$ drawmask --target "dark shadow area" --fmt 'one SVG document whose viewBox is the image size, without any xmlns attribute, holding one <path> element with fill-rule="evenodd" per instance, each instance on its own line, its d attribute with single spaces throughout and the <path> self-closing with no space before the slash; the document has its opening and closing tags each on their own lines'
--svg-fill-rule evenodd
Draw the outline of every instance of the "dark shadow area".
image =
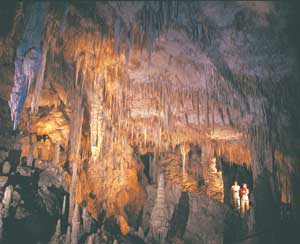
<svg viewBox="0 0 300 244">
<path fill-rule="evenodd" d="M 182 192 L 179 202 L 175 208 L 170 222 L 170 226 L 167 235 L 167 239 L 168 243 L 173 243 L 173 240 L 177 238 L 182 239 L 184 234 L 188 219 L 189 215 L 189 196 L 187 192 Z"/>
<path fill-rule="evenodd" d="M 144 174 L 147 178 L 149 183 L 150 181 L 151 183 L 150 168 L 150 160 L 151 154 L 149 153 L 147 153 L 143 155 L 140 155 L 140 157 L 144 165 Z"/>
<path fill-rule="evenodd" d="M 14 192 L 20 195 L 20 200 L 21 198 L 24 204 L 20 204 L 16 207 L 10 207 L 8 217 L 4 219 L 4 225 L 5 227 L 3 235 L 3 243 L 10 244 L 36 244 L 37 242 L 48 243 L 55 230 L 56 222 L 59 213 L 52 215 L 48 212 L 46 207 L 44 201 L 39 194 L 39 190 L 38 186 L 40 171 L 36 168 L 31 176 L 23 176 L 18 172 L 9 175 L 8 181 L 5 186 L 12 185 L 14 188 Z M 62 190 L 51 187 L 49 190 L 51 192 L 51 196 L 54 195 L 59 198 L 59 202 L 62 202 L 63 193 Z"/>
<path fill-rule="evenodd" d="M 11 162 L 11 170 L 14 171 L 15 171 L 18 164 L 19 164 L 21 153 L 23 151 L 19 150 L 10 150 L 9 153 L 8 157 L 8 161 Z"/>
<path fill-rule="evenodd" d="M 8 34 L 11 30 L 12 28 L 15 15 L 18 1 L 12 0 L 10 1 L 6 1 L 1 3 L 0 14 L 0 36 L 6 38 Z"/>
</svg>

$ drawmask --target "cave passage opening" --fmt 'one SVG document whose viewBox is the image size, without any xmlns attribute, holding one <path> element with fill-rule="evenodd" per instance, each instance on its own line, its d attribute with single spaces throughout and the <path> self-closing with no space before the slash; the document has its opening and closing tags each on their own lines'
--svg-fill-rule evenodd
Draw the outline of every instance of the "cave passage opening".
<svg viewBox="0 0 300 244">
<path fill-rule="evenodd" d="M 253 180 L 252 169 L 244 163 L 240 164 L 235 162 L 231 162 L 227 161 L 222 158 L 220 158 L 220 164 L 221 164 L 224 188 L 224 203 L 230 205 L 232 205 L 231 192 L 231 186 L 233 185 L 234 181 L 237 181 L 240 186 L 245 183 L 247 184 L 249 190 L 250 206 L 253 193 L 252 195 L 253 189 Z"/>
</svg>

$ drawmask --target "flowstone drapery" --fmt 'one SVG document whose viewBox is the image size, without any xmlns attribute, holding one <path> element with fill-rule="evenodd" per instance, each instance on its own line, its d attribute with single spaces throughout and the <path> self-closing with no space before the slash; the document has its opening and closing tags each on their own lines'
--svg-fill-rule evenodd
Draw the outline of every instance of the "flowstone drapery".
<svg viewBox="0 0 300 244">
<path fill-rule="evenodd" d="M 23 107 L 32 83 L 36 78 L 36 77 L 39 72 L 39 85 L 43 79 L 45 58 L 45 53 L 42 58 L 41 51 L 41 44 L 45 22 L 49 5 L 49 2 L 37 2 L 33 4 L 28 21 L 23 34 L 23 37 L 18 47 L 16 52 L 15 65 L 14 86 L 11 94 L 9 104 L 11 111 L 11 119 L 14 124 L 13 128 L 16 129 L 18 125 L 21 115 Z M 41 67 L 41 62 L 43 63 Z"/>
</svg>

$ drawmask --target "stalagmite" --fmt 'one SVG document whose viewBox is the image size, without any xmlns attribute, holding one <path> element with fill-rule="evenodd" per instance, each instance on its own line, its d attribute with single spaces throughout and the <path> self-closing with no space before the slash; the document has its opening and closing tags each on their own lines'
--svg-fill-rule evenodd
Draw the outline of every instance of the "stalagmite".
<svg viewBox="0 0 300 244">
<path fill-rule="evenodd" d="M 58 236 L 62 235 L 61 234 L 61 221 L 62 220 L 58 219 L 56 227 L 55 235 Z"/>
<path fill-rule="evenodd" d="M 66 244 L 71 244 L 71 228 L 70 224 L 67 228 L 66 237 Z"/>
<path fill-rule="evenodd" d="M 92 234 L 88 236 L 87 244 L 93 244 L 94 242 L 94 234 Z"/>
<path fill-rule="evenodd" d="M 89 213 L 88 212 L 86 207 L 84 207 L 82 212 L 83 228 L 84 232 L 89 233 L 91 232 L 92 219 Z"/>
<path fill-rule="evenodd" d="M 212 158 L 210 164 L 209 163 L 208 174 L 209 181 L 208 186 L 208 195 L 215 199 L 220 201 L 223 202 L 224 198 L 224 187 L 222 175 L 222 172 L 217 170 L 216 165 L 216 158 Z"/>
<path fill-rule="evenodd" d="M 72 220 L 72 225 L 71 240 L 71 244 L 77 244 L 79 239 L 80 225 L 80 211 L 78 203 L 77 205 L 76 203 L 75 207 Z"/>
<path fill-rule="evenodd" d="M 61 221 L 59 218 L 56 225 L 56 229 L 55 232 L 52 237 L 49 243 L 50 244 L 59 244 L 59 240 L 61 233 Z"/>
<path fill-rule="evenodd" d="M 2 202 L 5 208 L 8 209 L 11 201 L 13 190 L 13 186 L 11 185 L 7 186 L 5 189 L 4 196 Z"/>
<path fill-rule="evenodd" d="M 169 219 L 167 207 L 165 199 L 165 194 L 164 177 L 163 173 L 160 173 L 158 184 L 156 201 L 153 209 L 151 215 L 150 225 L 150 229 L 152 236 L 153 239 L 161 243 L 165 243 L 165 241 L 168 229 L 169 223 Z"/>
</svg>

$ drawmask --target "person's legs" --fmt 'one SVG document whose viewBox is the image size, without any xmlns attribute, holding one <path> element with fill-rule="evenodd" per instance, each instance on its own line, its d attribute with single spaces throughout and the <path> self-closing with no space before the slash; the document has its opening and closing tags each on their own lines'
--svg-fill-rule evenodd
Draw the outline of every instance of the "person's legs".
<svg viewBox="0 0 300 244">
<path fill-rule="evenodd" d="M 239 198 L 235 198 L 234 200 L 234 204 L 235 208 L 239 209 L 240 207 L 240 199 Z"/>
<path fill-rule="evenodd" d="M 241 199 L 241 214 L 242 216 L 245 212 L 245 200 L 243 199 Z"/>
<path fill-rule="evenodd" d="M 248 211 L 250 207 L 249 206 L 249 200 L 246 200 L 245 203 L 245 210 Z"/>
</svg>

